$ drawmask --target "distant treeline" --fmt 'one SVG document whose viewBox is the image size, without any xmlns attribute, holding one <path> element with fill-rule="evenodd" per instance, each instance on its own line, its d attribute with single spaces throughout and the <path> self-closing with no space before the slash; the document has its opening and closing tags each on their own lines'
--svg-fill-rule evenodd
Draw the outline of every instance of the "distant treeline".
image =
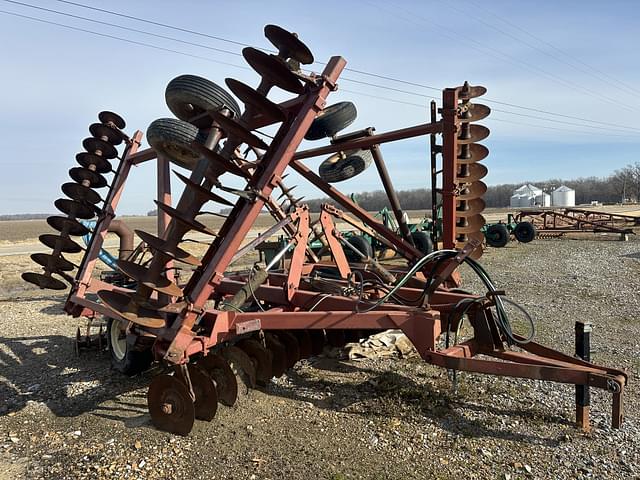
<svg viewBox="0 0 640 480">
<path fill-rule="evenodd" d="M 0 221 L 23 220 L 44 219 L 50 216 L 51 214 L 38 213 L 34 214 L 14 214 L 0 215 Z"/>
</svg>

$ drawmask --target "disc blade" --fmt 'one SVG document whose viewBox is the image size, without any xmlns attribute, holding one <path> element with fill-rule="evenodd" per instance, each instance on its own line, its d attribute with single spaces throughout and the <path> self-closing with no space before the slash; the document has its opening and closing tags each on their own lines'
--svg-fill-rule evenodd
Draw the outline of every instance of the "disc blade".
<svg viewBox="0 0 640 480">
<path fill-rule="evenodd" d="M 478 214 L 471 217 L 460 218 L 456 225 L 456 233 L 460 234 L 465 233 L 465 234 L 474 232 L 479 231 L 485 225 L 486 221 L 482 215 Z"/>
<path fill-rule="evenodd" d="M 255 365 L 245 351 L 235 346 L 227 346 L 219 350 L 220 355 L 227 361 L 236 378 L 240 378 L 240 380 L 245 386 L 245 392 L 250 388 L 255 388 L 256 384 L 256 376 L 257 374 Z"/>
<path fill-rule="evenodd" d="M 67 217 L 59 216 L 51 216 L 47 218 L 47 222 L 51 227 L 60 232 L 65 232 L 70 235 L 77 236 L 83 236 L 89 234 L 90 230 L 76 220 Z"/>
<path fill-rule="evenodd" d="M 280 55 L 284 58 L 292 58 L 303 64 L 310 64 L 314 62 L 314 58 L 311 52 L 305 44 L 294 34 L 276 25 L 269 24 L 265 26 L 264 30 L 265 36 L 279 51 Z"/>
<path fill-rule="evenodd" d="M 154 279 L 150 278 L 149 269 L 136 263 L 124 260 L 117 260 L 117 266 L 124 274 L 142 284 L 156 291 L 175 297 L 183 297 L 183 291 L 174 283 L 165 277 L 161 276 Z"/>
<path fill-rule="evenodd" d="M 196 142 L 192 142 L 192 148 L 205 157 L 211 163 L 210 168 L 218 176 L 228 172 L 229 173 L 245 178 L 249 178 L 249 174 L 241 169 L 230 160 L 200 144 Z"/>
<path fill-rule="evenodd" d="M 260 149 L 267 150 L 269 146 L 245 127 L 238 122 L 228 117 L 217 111 L 210 111 L 209 113 L 222 130 L 226 132 L 227 136 L 236 138 L 246 144 Z"/>
<path fill-rule="evenodd" d="M 174 170 L 173 172 L 179 179 L 185 183 L 190 190 L 194 192 L 198 195 L 207 199 L 224 205 L 233 207 L 235 205 L 223 197 L 220 196 L 203 187 L 199 184 L 193 181 L 187 177 Z"/>
<path fill-rule="evenodd" d="M 107 290 L 100 290 L 97 294 L 102 303 L 126 320 L 141 326 L 151 328 L 161 328 L 165 326 L 165 319 L 161 317 L 158 313 L 143 307 L 134 303 L 131 296 L 125 293 Z"/>
<path fill-rule="evenodd" d="M 134 230 L 137 235 L 151 248 L 160 252 L 174 259 L 193 266 L 199 266 L 202 264 L 198 259 L 179 247 L 170 247 L 169 243 L 166 241 L 146 232 L 139 230 Z"/>
<path fill-rule="evenodd" d="M 51 254 L 41 253 L 33 253 L 30 257 L 34 262 L 46 268 L 51 271 L 72 271 L 76 266 L 61 256 L 55 256 Z"/>
<path fill-rule="evenodd" d="M 280 342 L 284 345 L 287 359 L 286 368 L 292 368 L 296 364 L 301 357 L 300 346 L 296 336 L 292 333 L 287 331 L 280 330 L 274 332 Z"/>
<path fill-rule="evenodd" d="M 456 178 L 456 183 L 464 183 L 468 184 L 476 182 L 485 177 L 488 173 L 488 169 L 484 164 L 478 163 L 474 163 L 470 164 L 464 164 L 460 166 L 458 175 Z M 465 171 L 465 176 L 461 175 L 461 171 Z"/>
<path fill-rule="evenodd" d="M 283 375 L 287 368 L 287 353 L 285 347 L 275 335 L 265 332 L 265 343 L 267 348 L 272 354 L 272 372 L 274 377 L 279 377 Z"/>
<path fill-rule="evenodd" d="M 164 374 L 153 377 L 147 393 L 147 399 L 148 407 L 152 422 L 157 429 L 175 434 L 184 436 L 188 435 L 192 428 L 195 420 L 195 407 L 188 390 L 182 381 L 173 376 Z"/>
<path fill-rule="evenodd" d="M 98 203 L 103 199 L 99 196 L 96 192 L 90 188 L 81 184 L 72 182 L 68 182 L 62 185 L 61 190 L 70 198 L 78 202 L 82 202 L 94 205 Z"/>
<path fill-rule="evenodd" d="M 458 97 L 460 99 L 466 100 L 484 95 L 487 91 L 486 87 L 482 86 L 471 86 L 465 83 L 465 85 L 456 88 L 460 89 L 459 90 Z"/>
<path fill-rule="evenodd" d="M 227 362 L 220 354 L 210 353 L 198 361 L 198 365 L 205 369 L 210 376 L 214 380 L 219 402 L 227 406 L 233 406 L 237 400 L 238 392 L 238 388 L 236 376 Z"/>
<path fill-rule="evenodd" d="M 106 178 L 98 173 L 83 167 L 74 167 L 69 170 L 69 174 L 72 180 L 73 180 L 79 184 L 84 184 L 84 182 L 88 182 L 88 187 L 95 188 L 102 188 L 107 186 Z"/>
<path fill-rule="evenodd" d="M 112 172 L 112 166 L 110 162 L 106 159 L 100 156 L 87 152 L 81 152 L 76 155 L 76 160 L 81 166 L 85 168 L 96 172 L 100 174 Z"/>
<path fill-rule="evenodd" d="M 201 420 L 210 421 L 214 418 L 217 411 L 218 397 L 214 381 L 207 373 L 207 372 L 195 364 L 190 363 L 187 368 L 195 396 L 194 407 L 195 418 Z"/>
<path fill-rule="evenodd" d="M 117 151 L 115 147 L 109 143 L 101 139 L 92 137 L 87 137 L 89 138 L 84 139 L 82 143 L 83 146 L 87 152 L 107 159 L 112 159 L 117 157 Z"/>
<path fill-rule="evenodd" d="M 104 124 L 113 123 L 117 128 L 121 130 L 125 128 L 126 126 L 124 119 L 119 115 L 113 112 L 109 111 L 101 111 L 98 115 L 99 121 Z"/>
<path fill-rule="evenodd" d="M 97 213 L 97 208 L 90 204 L 68 199 L 60 198 L 55 201 L 54 204 L 61 212 L 73 217 L 83 219 L 91 219 L 95 217 Z"/>
<path fill-rule="evenodd" d="M 457 140 L 459 145 L 473 143 L 481 141 L 488 137 L 491 131 L 486 127 L 482 125 L 470 124 L 469 127 L 469 131 L 468 135 L 464 135 L 461 131 L 461 135 Z"/>
<path fill-rule="evenodd" d="M 89 130 L 93 137 L 107 142 L 112 145 L 118 145 L 122 143 L 122 137 L 120 133 L 116 130 L 103 123 L 95 123 L 90 125 Z"/>
<path fill-rule="evenodd" d="M 302 94 L 305 90 L 304 86 L 296 76 L 285 64 L 274 56 L 265 53 L 252 47 L 245 47 L 242 52 L 244 58 L 255 71 L 267 81 L 280 88 L 286 91 L 297 94 Z"/>
<path fill-rule="evenodd" d="M 216 233 L 212 231 L 207 227 L 203 224 L 193 219 L 190 219 L 183 215 L 174 208 L 160 202 L 153 200 L 159 209 L 166 213 L 177 221 L 188 227 L 193 230 L 209 235 L 216 236 Z"/>
<path fill-rule="evenodd" d="M 59 235 L 51 234 L 44 234 L 39 236 L 39 241 L 46 246 L 55 250 L 57 247 L 61 252 L 68 253 L 78 253 L 82 251 L 82 247 L 68 237 L 64 237 Z"/>
<path fill-rule="evenodd" d="M 272 365 L 272 353 L 263 346 L 259 341 L 252 339 L 245 339 L 238 342 L 237 346 L 249 356 L 255 366 L 256 372 L 255 378 L 257 383 L 263 385 L 269 382 L 273 376 Z"/>
<path fill-rule="evenodd" d="M 67 284 L 49 275 L 38 273 L 29 272 L 25 272 L 21 274 L 21 278 L 26 281 L 36 285 L 43 289 L 62 290 L 67 289 Z"/>
<path fill-rule="evenodd" d="M 459 118 L 462 123 L 465 123 L 479 121 L 489 116 L 491 110 L 488 106 L 480 104 L 475 104 L 468 103 L 466 106 L 466 111 L 461 114 Z"/>
<path fill-rule="evenodd" d="M 476 198 L 481 198 L 485 194 L 487 190 L 487 186 L 484 182 L 478 181 L 464 187 L 461 191 L 456 197 L 457 199 L 462 200 L 468 200 Z"/>
<path fill-rule="evenodd" d="M 239 81 L 232 78 L 226 78 L 225 83 L 234 94 L 238 98 L 247 106 L 252 106 L 259 113 L 264 115 L 268 118 L 280 123 L 286 119 L 286 115 L 282 109 L 276 104 L 260 93 L 251 87 Z"/>
<path fill-rule="evenodd" d="M 473 143 L 467 144 L 459 145 L 458 150 L 457 164 L 466 164 L 478 162 L 482 160 L 488 156 L 489 152 L 488 148 L 480 144 Z"/>
<path fill-rule="evenodd" d="M 482 198 L 477 198 L 466 201 L 461 202 L 460 201 L 455 213 L 457 218 L 464 217 L 471 217 L 476 215 L 480 213 L 485 209 L 486 205 Z"/>
</svg>

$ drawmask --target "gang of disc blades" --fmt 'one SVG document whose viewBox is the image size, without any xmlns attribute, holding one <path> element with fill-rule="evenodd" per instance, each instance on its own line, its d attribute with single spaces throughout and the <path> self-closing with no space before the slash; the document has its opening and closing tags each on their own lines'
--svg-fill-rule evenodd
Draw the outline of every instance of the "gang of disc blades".
<svg viewBox="0 0 640 480">
<path fill-rule="evenodd" d="M 170 296 L 177 297 L 182 297 L 183 295 L 182 289 L 177 285 L 167 278 L 161 275 L 154 279 L 150 278 L 149 269 L 139 264 L 130 261 L 118 259 L 117 262 L 117 266 L 124 274 L 142 284 L 152 289 Z"/>
<path fill-rule="evenodd" d="M 479 121 L 489 116 L 491 110 L 488 106 L 480 104 L 472 104 L 470 103 L 466 105 L 467 111 L 462 113 L 458 118 L 463 123 L 467 123 L 472 122 Z"/>
<path fill-rule="evenodd" d="M 457 141 L 459 145 L 469 144 L 481 141 L 489 136 L 490 130 L 486 127 L 481 125 L 473 124 L 469 124 L 469 133 L 468 138 L 464 138 L 458 137 Z M 462 129 L 461 132 L 462 135 Z"/>
<path fill-rule="evenodd" d="M 237 400 L 238 392 L 238 388 L 236 376 L 227 362 L 221 355 L 214 353 L 210 353 L 198 361 L 198 365 L 205 369 L 215 383 L 219 402 L 227 406 L 233 406 Z"/>
<path fill-rule="evenodd" d="M 488 174 L 488 170 L 486 166 L 480 163 L 474 163 L 470 164 L 464 164 L 466 171 L 467 175 L 463 176 L 460 175 L 456 177 L 455 182 L 458 183 L 472 183 L 477 182 L 483 178 Z"/>
<path fill-rule="evenodd" d="M 455 212 L 456 217 L 471 217 L 476 215 L 482 212 L 486 207 L 485 201 L 481 198 L 476 198 L 466 201 L 462 201 L 465 203 L 462 205 L 458 205 Z"/>
<path fill-rule="evenodd" d="M 81 246 L 69 238 L 60 235 L 50 234 L 43 234 L 39 236 L 39 241 L 48 247 L 55 250 L 57 247 L 61 252 L 68 253 L 78 253 L 83 250 Z"/>
<path fill-rule="evenodd" d="M 486 222 L 485 218 L 482 215 L 478 214 L 470 217 L 461 217 L 461 222 L 457 222 L 456 227 L 456 233 L 462 233 L 466 234 L 478 231 L 484 226 Z"/>
<path fill-rule="evenodd" d="M 483 145 L 475 143 L 458 145 L 458 149 L 457 164 L 466 164 L 478 162 L 482 160 L 488 156 L 489 152 L 488 148 Z"/>
<path fill-rule="evenodd" d="M 272 362 L 272 353 L 267 349 L 258 341 L 254 339 L 244 339 L 237 343 L 237 346 L 247 354 L 253 360 L 256 370 L 256 374 L 255 378 L 257 383 L 264 385 L 273 377 Z"/>
<path fill-rule="evenodd" d="M 215 384 L 213 380 L 204 369 L 200 368 L 197 364 L 188 363 L 189 376 L 195 396 L 194 407 L 195 418 L 204 421 L 211 421 L 215 416 L 218 404 L 218 397 Z"/>
<path fill-rule="evenodd" d="M 482 86 L 466 86 L 462 85 L 464 86 L 456 87 L 459 89 L 458 98 L 462 100 L 466 100 L 484 95 L 487 91 L 486 87 Z"/>
<path fill-rule="evenodd" d="M 189 178 L 185 176 L 174 170 L 173 173 L 182 181 L 186 184 L 188 188 L 198 195 L 211 201 L 213 201 L 224 205 L 233 207 L 235 205 L 223 197 L 222 197 L 208 190 L 199 184 L 193 181 Z"/>
<path fill-rule="evenodd" d="M 34 262 L 52 271 L 72 271 L 75 267 L 75 265 L 62 257 L 63 256 L 55 256 L 51 254 L 41 253 L 33 253 L 30 257 Z"/>
</svg>

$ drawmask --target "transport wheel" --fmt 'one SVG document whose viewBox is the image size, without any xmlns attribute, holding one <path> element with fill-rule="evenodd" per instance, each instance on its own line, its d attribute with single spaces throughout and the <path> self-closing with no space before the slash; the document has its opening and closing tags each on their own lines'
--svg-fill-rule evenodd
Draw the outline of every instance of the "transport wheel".
<svg viewBox="0 0 640 480">
<path fill-rule="evenodd" d="M 188 435 L 193 426 L 195 418 L 195 411 L 194 404 L 191 398 L 188 390 L 184 383 L 174 376 L 164 374 L 154 377 L 149 387 L 147 394 L 148 407 L 153 425 L 160 430 L 184 436 Z"/>
<path fill-rule="evenodd" d="M 181 167 L 191 170 L 194 168 L 201 155 L 190 146 L 193 141 L 204 142 L 204 134 L 200 134 L 198 128 L 184 121 L 170 118 L 162 118 L 154 121 L 149 125 L 146 135 L 147 141 L 158 153 L 163 154 L 172 162 Z"/>
<path fill-rule="evenodd" d="M 107 321 L 107 334 L 109 351 L 111 355 L 111 364 L 114 369 L 126 375 L 131 376 L 138 374 L 148 369 L 153 361 L 153 357 L 151 349 L 137 350 L 127 344 L 126 333 L 128 322 L 120 319 L 109 318 Z"/>
<path fill-rule="evenodd" d="M 506 225 L 502 224 L 494 224 L 487 227 L 485 236 L 487 241 L 487 244 L 491 246 L 500 248 L 505 246 L 508 244 L 510 236 Z"/>
<path fill-rule="evenodd" d="M 521 222 L 516 225 L 514 231 L 514 235 L 516 239 L 520 242 L 524 243 L 528 243 L 532 241 L 536 236 L 536 231 L 535 227 L 532 223 L 528 222 Z"/>
<path fill-rule="evenodd" d="M 340 152 L 333 155 L 322 162 L 319 168 L 319 175 L 325 182 L 334 183 L 350 179 L 358 175 L 368 168 L 374 160 L 370 150 L 351 150 L 346 152 Z"/>
<path fill-rule="evenodd" d="M 191 75 L 182 75 L 175 78 L 168 83 L 165 92 L 165 98 L 167 105 L 173 114 L 180 120 L 187 121 L 209 110 L 218 110 L 223 107 L 227 107 L 232 112 L 234 116 L 240 116 L 240 109 L 234 98 L 223 88 L 211 81 L 202 77 Z"/>
<path fill-rule="evenodd" d="M 194 364 L 189 364 L 188 369 L 189 375 L 195 396 L 194 409 L 195 418 L 201 420 L 210 421 L 214 418 L 217 411 L 218 397 L 215 384 L 213 380 L 204 369 Z"/>
<path fill-rule="evenodd" d="M 256 383 L 264 386 L 270 381 L 273 376 L 272 363 L 273 354 L 268 349 L 264 347 L 260 341 L 253 339 L 246 339 L 241 341 L 237 344 L 239 348 L 245 352 L 250 358 L 255 367 L 256 373 Z"/>
<path fill-rule="evenodd" d="M 367 257 L 371 258 L 373 255 L 373 250 L 371 244 L 362 236 L 351 236 L 347 238 L 347 242 L 348 242 L 352 245 L 359 251 Z M 347 247 L 343 247 L 344 252 L 346 257 L 349 262 L 361 262 L 362 258 L 353 251 Z"/>
<path fill-rule="evenodd" d="M 210 353 L 199 361 L 198 365 L 206 370 L 209 375 L 214 380 L 219 402 L 227 406 L 233 406 L 237 400 L 238 394 L 238 386 L 236 376 L 227 361 L 220 355 L 214 353 Z"/>
<path fill-rule="evenodd" d="M 430 236 L 427 232 L 421 231 L 415 231 L 411 233 L 411 235 L 415 246 L 422 254 L 426 255 L 433 252 L 433 244 L 432 240 Z"/>
<path fill-rule="evenodd" d="M 317 116 L 308 130 L 304 138 L 307 140 L 318 140 L 327 137 L 331 137 L 350 125 L 354 122 L 357 116 L 357 111 L 355 105 L 351 102 L 346 101 L 334 104 L 323 109 Z"/>
</svg>

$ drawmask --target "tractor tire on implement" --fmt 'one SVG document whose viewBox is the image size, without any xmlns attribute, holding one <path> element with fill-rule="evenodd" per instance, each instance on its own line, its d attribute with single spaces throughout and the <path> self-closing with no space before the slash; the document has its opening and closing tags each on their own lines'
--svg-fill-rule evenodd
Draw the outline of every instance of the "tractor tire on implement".
<svg viewBox="0 0 640 480">
<path fill-rule="evenodd" d="M 184 121 L 188 121 L 199 115 L 204 113 L 209 110 L 218 110 L 224 107 L 228 108 L 234 116 L 240 116 L 241 111 L 236 101 L 226 90 L 209 80 L 198 76 L 190 75 L 181 75 L 170 81 L 165 90 L 165 98 L 167 105 L 173 114 L 179 119 Z"/>
<path fill-rule="evenodd" d="M 202 156 L 191 147 L 191 142 L 196 141 L 203 143 L 205 139 L 204 134 L 199 132 L 198 128 L 185 121 L 169 118 L 161 118 L 154 121 L 149 125 L 146 135 L 149 145 L 155 149 L 157 153 L 164 155 L 172 162 L 181 167 L 192 170 Z"/>
<path fill-rule="evenodd" d="M 126 335 L 126 322 L 118 319 L 109 318 L 107 324 L 107 334 L 109 351 L 111 356 L 111 363 L 113 368 L 119 372 L 129 376 L 138 374 L 148 369 L 153 361 L 151 349 L 141 350 L 134 350 L 131 346 L 127 344 Z"/>
<path fill-rule="evenodd" d="M 528 222 L 521 222 L 516 225 L 514 231 L 514 235 L 517 240 L 522 243 L 528 243 L 535 239 L 537 232 L 535 227 L 532 223 Z"/>
<path fill-rule="evenodd" d="M 508 244 L 510 236 L 509 232 L 507 228 L 504 224 L 493 224 L 488 227 L 485 235 L 487 243 L 490 246 L 499 248 L 504 247 Z"/>
<path fill-rule="evenodd" d="M 414 231 L 411 235 L 413 241 L 415 246 L 421 253 L 425 255 L 429 254 L 433 252 L 433 244 L 432 240 L 430 236 L 427 232 L 421 231 Z"/>
<path fill-rule="evenodd" d="M 327 107 L 319 113 L 308 130 L 304 138 L 307 140 L 318 140 L 327 137 L 331 137 L 335 135 L 340 131 L 352 124 L 355 120 L 357 116 L 357 111 L 355 106 L 352 102 L 344 101 Z"/>
<path fill-rule="evenodd" d="M 366 256 L 370 258 L 373 256 L 373 250 L 371 244 L 367 241 L 365 237 L 361 236 L 352 236 L 347 238 L 347 241 L 359 251 Z M 353 251 L 347 247 L 344 247 L 345 256 L 349 262 L 361 262 L 361 258 Z"/>
<path fill-rule="evenodd" d="M 319 175 L 323 181 L 330 183 L 334 183 L 350 179 L 360 174 L 370 166 L 373 160 L 372 152 L 368 150 L 352 150 L 344 153 L 340 152 L 323 161 L 319 168 Z"/>
</svg>

